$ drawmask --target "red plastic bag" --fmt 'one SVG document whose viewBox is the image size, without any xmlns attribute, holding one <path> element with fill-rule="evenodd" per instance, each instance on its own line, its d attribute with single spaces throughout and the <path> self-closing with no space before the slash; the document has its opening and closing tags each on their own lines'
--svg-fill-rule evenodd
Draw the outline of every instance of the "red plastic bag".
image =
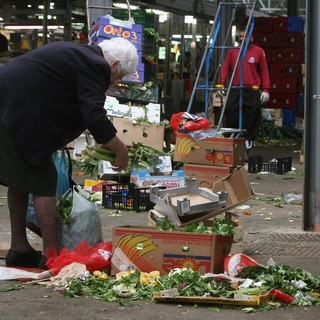
<svg viewBox="0 0 320 320">
<path fill-rule="evenodd" d="M 187 133 L 190 132 L 200 130 L 208 130 L 211 128 L 211 124 L 208 119 L 200 116 L 195 115 L 185 112 L 181 112 L 179 113 L 173 114 L 170 121 L 170 125 L 173 129 L 175 132 L 179 131 Z"/>
<path fill-rule="evenodd" d="M 183 116 L 184 112 L 180 112 L 172 115 L 170 121 L 170 125 L 176 133 L 180 128 L 180 124 L 182 124 L 184 120 Z"/>
<path fill-rule="evenodd" d="M 264 267 L 255 260 L 248 256 L 244 254 L 238 253 L 239 254 L 234 254 L 230 256 L 227 256 L 224 261 L 224 270 L 228 275 L 233 276 L 237 276 L 244 268 L 249 267 L 256 266 L 260 266 Z"/>
<path fill-rule="evenodd" d="M 283 291 L 277 289 L 273 289 L 270 293 L 270 297 L 271 296 L 273 300 L 279 301 L 287 304 L 291 304 L 295 299 L 295 297 L 283 292 Z"/>
<path fill-rule="evenodd" d="M 186 132 L 190 132 L 200 130 L 208 130 L 211 128 L 211 124 L 207 118 L 201 118 L 195 121 L 193 120 L 189 120 L 184 123 L 182 127 L 182 131 Z"/>
<path fill-rule="evenodd" d="M 56 249 L 47 249 L 46 252 L 47 261 L 46 265 L 53 275 L 58 274 L 63 267 L 75 262 L 81 263 L 85 265 L 88 271 L 103 270 L 111 270 L 112 242 L 103 242 L 99 243 L 93 247 L 83 240 L 74 250 L 70 250 L 66 248 L 63 248 L 58 255 Z"/>
</svg>

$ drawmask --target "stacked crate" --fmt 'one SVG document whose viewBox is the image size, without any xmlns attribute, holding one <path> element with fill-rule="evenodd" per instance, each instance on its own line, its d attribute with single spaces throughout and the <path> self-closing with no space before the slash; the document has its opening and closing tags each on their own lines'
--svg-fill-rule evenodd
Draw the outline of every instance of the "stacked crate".
<svg viewBox="0 0 320 320">
<path fill-rule="evenodd" d="M 302 66 L 304 62 L 304 45 L 303 20 L 299 17 L 284 17 L 264 18 L 255 18 L 254 41 L 257 45 L 262 47 L 265 51 L 269 67 L 271 84 L 270 93 L 270 100 L 266 108 L 282 109 L 283 125 L 290 125 L 294 124 L 296 114 L 301 107 L 301 96 L 304 90 L 302 78 Z"/>
<path fill-rule="evenodd" d="M 153 56 L 151 55 L 157 56 L 157 44 L 155 35 L 156 15 L 152 12 L 148 12 L 144 9 L 135 10 L 131 11 L 131 15 L 134 20 L 135 24 L 141 25 L 143 26 L 142 39 L 142 62 L 144 65 L 144 74 L 143 78 L 144 82 L 151 81 L 153 73 L 155 72 L 155 65 L 146 60 L 146 57 Z M 129 14 L 127 10 L 113 10 L 112 14 L 114 18 L 121 20 L 127 20 Z M 153 29 L 154 31 L 154 35 L 149 31 Z"/>
<path fill-rule="evenodd" d="M 234 168 L 244 165 L 244 138 L 213 137 L 197 140 L 192 139 L 188 134 L 177 132 L 176 137 L 175 150 L 173 158 L 174 162 L 184 162 L 183 170 L 184 169 L 185 176 L 197 179 L 198 187 L 205 187 L 212 188 L 213 183 L 228 175 L 233 172 Z"/>
</svg>

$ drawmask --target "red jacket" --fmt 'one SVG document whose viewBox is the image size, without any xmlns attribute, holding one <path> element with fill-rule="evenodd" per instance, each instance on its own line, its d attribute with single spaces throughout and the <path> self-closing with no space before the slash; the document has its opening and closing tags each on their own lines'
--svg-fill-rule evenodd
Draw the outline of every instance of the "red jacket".
<svg viewBox="0 0 320 320">
<path fill-rule="evenodd" d="M 252 44 L 248 47 L 244 61 L 243 66 L 243 86 L 247 87 L 258 86 L 260 90 L 265 92 L 269 92 L 270 88 L 270 80 L 269 73 L 264 50 L 256 45 Z M 226 86 L 226 81 L 230 78 L 234 69 L 237 59 L 239 53 L 240 47 L 237 49 L 230 49 L 227 53 L 226 59 L 221 69 L 221 83 Z M 238 64 L 237 72 L 235 74 L 232 86 L 240 86 L 240 68 L 241 58 Z"/>
</svg>

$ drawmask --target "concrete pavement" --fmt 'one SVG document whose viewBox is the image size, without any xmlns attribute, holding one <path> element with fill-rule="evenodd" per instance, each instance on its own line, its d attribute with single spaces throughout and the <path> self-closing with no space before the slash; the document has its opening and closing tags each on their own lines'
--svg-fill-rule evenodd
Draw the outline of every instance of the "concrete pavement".
<svg viewBox="0 0 320 320">
<path fill-rule="evenodd" d="M 270 159 L 274 158 L 291 156 L 293 160 L 293 166 L 296 170 L 294 175 L 256 174 L 248 174 L 255 194 L 246 204 L 247 208 L 240 207 L 234 210 L 243 221 L 243 252 L 249 255 L 264 265 L 269 258 L 273 258 L 278 265 L 287 264 L 293 267 L 301 267 L 315 275 L 320 275 L 320 233 L 303 231 L 303 209 L 302 205 L 290 203 L 280 203 L 278 199 L 292 193 L 303 194 L 303 165 L 299 163 L 299 155 L 293 151 L 299 150 L 299 146 L 288 148 L 253 148 L 251 155 L 257 154 L 266 156 Z M 111 304 L 107 303 L 106 308 L 113 311 L 113 317 L 99 318 L 92 315 L 87 319 L 113 319 L 121 313 L 121 319 L 168 319 L 168 312 L 170 312 L 170 319 L 190 319 L 195 317 L 202 319 L 209 316 L 214 319 L 219 315 L 208 314 L 208 306 L 199 308 L 191 312 L 189 307 L 182 306 L 181 310 L 177 312 L 177 306 L 159 303 L 143 305 L 139 308 L 127 309 L 127 315 L 125 315 Z M 219 316 L 220 319 L 248 319 L 254 317 L 258 319 L 299 319 L 303 317 L 307 319 L 319 319 L 319 307 L 309 307 L 311 308 L 293 307 L 250 315 L 245 314 L 237 310 L 222 310 Z M 123 211 L 117 212 L 101 208 L 101 214 L 105 242 L 111 239 L 113 226 L 128 225 L 147 225 L 148 212 L 133 213 Z M 0 249 L 4 252 L 9 245 L 10 239 L 10 229 L 8 213 L 5 199 L 0 199 L 0 226 Z M 41 248 L 41 239 L 30 232 L 30 240 L 33 245 Z M 5 196 L 6 188 L 0 186 L 0 195 Z M 81 319 L 76 317 L 64 317 L 68 319 Z M 76 177 L 77 182 L 81 184 L 81 178 Z M 4 260 L 0 260 L 2 266 Z"/>
</svg>

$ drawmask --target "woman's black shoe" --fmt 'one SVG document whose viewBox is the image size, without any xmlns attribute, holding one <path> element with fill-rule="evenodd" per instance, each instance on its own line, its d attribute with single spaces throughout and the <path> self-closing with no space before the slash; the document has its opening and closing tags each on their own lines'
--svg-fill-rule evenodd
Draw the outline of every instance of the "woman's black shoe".
<svg viewBox="0 0 320 320">
<path fill-rule="evenodd" d="M 34 268 L 38 268 L 40 260 L 42 256 L 42 252 L 41 251 L 37 251 L 32 248 L 32 250 L 28 253 L 19 253 L 14 251 L 10 249 L 7 254 L 5 260 L 7 268 L 8 267 L 15 267 Z"/>
</svg>

